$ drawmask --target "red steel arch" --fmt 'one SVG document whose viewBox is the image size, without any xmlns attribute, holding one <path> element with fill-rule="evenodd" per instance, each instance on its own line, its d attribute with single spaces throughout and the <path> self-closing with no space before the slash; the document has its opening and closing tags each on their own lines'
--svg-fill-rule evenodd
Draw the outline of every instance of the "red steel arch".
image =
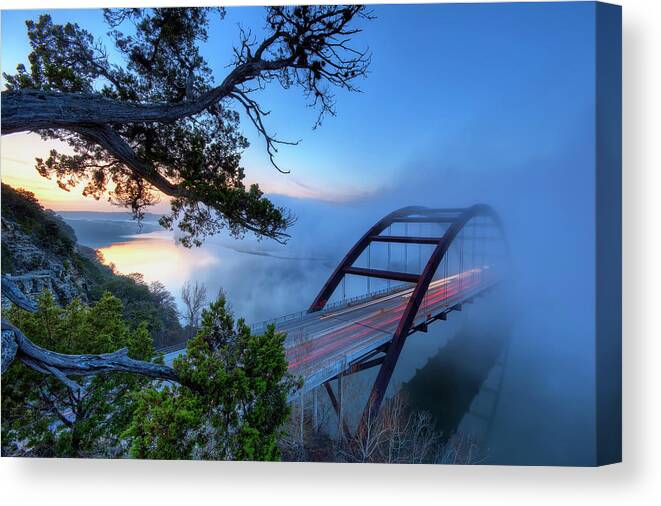
<svg viewBox="0 0 661 506">
<path fill-rule="evenodd" d="M 471 219 L 479 217 L 490 217 L 499 230 L 504 241 L 505 237 L 500 218 L 492 207 L 484 204 L 477 204 L 467 208 L 435 209 L 414 206 L 402 208 L 387 215 L 372 226 L 349 251 L 331 275 L 318 294 L 309 308 L 310 313 L 322 309 L 345 275 L 352 274 L 410 282 L 416 285 L 390 342 L 365 408 L 359 429 L 366 424 L 370 414 L 377 412 L 382 402 L 388 385 L 406 338 L 411 333 L 414 321 L 424 297 L 436 272 L 452 243 L 464 227 Z M 353 264 L 372 242 L 382 242 L 428 244 L 434 244 L 435 248 L 421 273 L 414 274 L 352 267 Z M 380 234 L 392 224 L 397 222 L 436 223 L 448 223 L 449 226 L 441 237 L 384 236 Z"/>
</svg>

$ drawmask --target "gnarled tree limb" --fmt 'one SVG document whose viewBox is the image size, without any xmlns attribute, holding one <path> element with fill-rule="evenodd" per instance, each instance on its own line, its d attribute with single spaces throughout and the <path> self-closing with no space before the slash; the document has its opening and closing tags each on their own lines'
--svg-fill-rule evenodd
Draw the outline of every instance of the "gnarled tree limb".
<svg viewBox="0 0 661 506">
<path fill-rule="evenodd" d="M 182 192 L 180 186 L 172 183 L 149 165 L 141 160 L 127 142 L 114 130 L 107 125 L 83 125 L 71 129 L 82 136 L 104 148 L 108 152 L 113 154 L 115 158 L 129 168 L 137 175 L 166 195 L 174 197 L 182 196 Z"/>
<path fill-rule="evenodd" d="M 1 287 L 2 295 L 6 297 L 17 306 L 22 309 L 29 312 L 34 312 L 37 310 L 37 306 L 35 302 L 26 297 L 23 293 L 7 275 L 2 275 Z"/>
<path fill-rule="evenodd" d="M 177 374 L 173 368 L 163 365 L 133 359 L 128 356 L 128 350 L 124 348 L 111 353 L 71 355 L 55 352 L 38 346 L 25 336 L 22 331 L 9 322 L 2 319 L 2 356 L 1 371 L 3 375 L 16 358 L 20 360 L 30 367 L 45 374 L 53 375 L 74 391 L 79 391 L 83 388 L 67 376 L 88 376 L 111 372 L 125 372 L 137 374 L 156 379 L 180 382 Z M 26 297 L 7 276 L 2 276 L 2 294 L 22 309 L 32 312 L 36 311 L 36 305 Z"/>
<path fill-rule="evenodd" d="M 96 93 L 68 93 L 34 90 L 2 91 L 2 105 L 1 118 L 3 135 L 14 133 L 47 129 L 65 129 L 74 130 L 82 126 L 94 127 L 103 125 L 148 122 L 167 123 L 198 114 L 227 97 L 241 84 L 260 76 L 264 73 L 283 69 L 292 65 L 295 57 L 274 60 L 261 60 L 253 59 L 234 68 L 219 85 L 191 100 L 178 103 L 143 103 L 124 101 L 108 98 Z"/>
<path fill-rule="evenodd" d="M 38 346 L 31 341 L 16 327 L 7 321 L 2 319 L 2 334 L 3 348 L 7 341 L 13 338 L 16 345 L 15 357 L 21 360 L 34 369 L 44 373 L 51 374 L 62 380 L 62 375 L 88 376 L 110 372 L 125 372 L 138 374 L 156 379 L 174 381 L 179 382 L 177 374 L 172 368 L 167 366 L 133 359 L 128 356 L 128 351 L 125 347 L 112 353 L 71 355 L 59 353 Z M 2 370 L 5 371 L 9 364 L 5 364 L 3 356 Z"/>
</svg>

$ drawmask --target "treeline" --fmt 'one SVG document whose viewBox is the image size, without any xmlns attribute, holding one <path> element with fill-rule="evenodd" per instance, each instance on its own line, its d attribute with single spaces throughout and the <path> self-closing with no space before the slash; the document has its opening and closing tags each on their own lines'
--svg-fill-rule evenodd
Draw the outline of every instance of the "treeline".
<svg viewBox="0 0 661 506">
<path fill-rule="evenodd" d="M 52 211 L 44 209 L 33 193 L 22 189 L 17 189 L 2 183 L 2 217 L 19 225 L 22 231 L 29 236 L 36 246 L 61 260 L 64 265 L 79 272 L 85 280 L 84 298 L 93 304 L 101 300 L 104 293 L 108 292 L 121 300 L 123 304 L 123 316 L 130 328 L 136 329 L 144 322 L 153 340 L 154 347 L 159 348 L 185 341 L 188 336 L 180 324 L 175 299 L 159 281 L 148 285 L 140 274 L 121 275 L 103 263 L 103 259 L 96 250 L 78 244 L 74 230 L 60 217 Z M 3 239 L 2 246 L 2 274 L 24 274 L 16 270 L 17 259 Z"/>
<path fill-rule="evenodd" d="M 17 359 L 2 376 L 2 456 L 79 457 L 241 460 L 276 460 L 280 458 L 278 444 L 283 426 L 289 415 L 288 396 L 299 385 L 288 373 L 284 350 L 284 335 L 276 333 L 272 326 L 261 335 L 253 335 L 242 320 L 235 321 L 222 295 L 202 311 L 199 331 L 187 344 L 187 352 L 174 360 L 173 367 L 181 383 L 163 382 L 128 373 L 105 373 L 89 377 L 63 376 L 33 369 Z M 88 306 L 77 300 L 65 307 L 58 306 L 50 293 L 44 292 L 34 313 L 12 307 L 2 315 L 40 347 L 67 354 L 104 353 L 127 347 L 130 358 L 160 362 L 163 358 L 154 353 L 151 336 L 145 323 L 133 329 L 124 318 L 123 304 L 118 298 L 106 292 L 94 306 Z"/>
<path fill-rule="evenodd" d="M 98 276 L 97 281 L 90 286 L 90 298 L 93 303 L 101 299 L 104 293 L 109 293 L 120 299 L 123 304 L 123 317 L 131 328 L 137 328 L 140 324 L 144 323 L 153 339 L 153 345 L 157 349 L 186 341 L 189 337 L 180 323 L 176 302 L 173 296 L 162 283 L 157 281 L 147 284 L 141 274 L 135 273 L 124 275 L 113 272 L 110 268 L 102 264 L 100 260 L 94 260 L 84 270 L 90 278 L 93 273 Z"/>
</svg>

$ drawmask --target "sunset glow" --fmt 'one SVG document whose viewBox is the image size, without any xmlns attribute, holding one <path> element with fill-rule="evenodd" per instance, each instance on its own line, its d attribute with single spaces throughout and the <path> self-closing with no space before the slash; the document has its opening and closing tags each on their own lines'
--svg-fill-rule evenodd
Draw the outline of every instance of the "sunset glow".
<svg viewBox="0 0 661 506">
<path fill-rule="evenodd" d="M 35 169 L 35 158 L 47 158 L 51 149 L 55 149 L 62 153 L 72 153 L 72 149 L 60 141 L 46 141 L 32 133 L 8 135 L 1 138 L 1 162 L 2 182 L 17 188 L 22 188 L 33 192 L 43 206 L 58 211 L 72 210 L 87 211 L 118 211 L 119 207 L 108 201 L 108 197 L 104 196 L 99 200 L 83 195 L 84 181 L 68 192 L 59 187 L 55 179 L 49 179 L 41 176 Z M 149 210 L 153 212 L 168 212 L 168 200 L 162 197 L 160 202 Z"/>
<path fill-rule="evenodd" d="M 176 244 L 166 233 L 143 234 L 138 238 L 114 244 L 109 247 L 99 249 L 107 265 L 113 264 L 118 271 L 125 274 L 137 272 L 143 274 L 145 281 L 150 282 L 160 280 L 170 287 L 177 289 L 190 277 L 192 272 L 196 269 L 209 266 L 218 262 L 218 257 L 212 255 L 208 252 L 200 249 L 192 250 Z"/>
<path fill-rule="evenodd" d="M 30 133 L 13 135 L 3 137 L 1 142 L 2 154 L 1 159 L 2 181 L 16 188 L 22 188 L 34 193 L 44 207 L 59 211 L 71 210 L 88 211 L 118 211 L 119 207 L 108 201 L 107 195 L 98 200 L 91 197 L 86 197 L 82 194 L 85 184 L 81 183 L 68 192 L 58 186 L 56 180 L 42 177 L 35 169 L 35 158 L 47 158 L 50 150 L 55 149 L 63 153 L 72 153 L 71 149 L 62 142 L 42 140 L 38 135 Z M 363 198 L 369 193 L 357 187 L 331 188 L 324 186 L 314 186 L 304 182 L 294 176 L 277 173 L 261 181 L 248 177 L 245 182 L 246 186 L 256 182 L 266 194 L 274 194 L 303 199 L 312 199 L 327 202 L 346 202 Z M 166 213 L 169 209 L 169 198 L 161 194 L 159 203 L 149 209 L 152 213 Z"/>
</svg>

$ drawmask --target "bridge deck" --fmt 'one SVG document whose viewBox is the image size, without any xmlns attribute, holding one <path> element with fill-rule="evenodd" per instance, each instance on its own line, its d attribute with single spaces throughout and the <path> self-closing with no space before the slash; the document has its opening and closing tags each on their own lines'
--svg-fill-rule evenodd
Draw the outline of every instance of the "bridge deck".
<svg viewBox="0 0 661 506">
<path fill-rule="evenodd" d="M 358 303 L 312 313 L 301 313 L 299 317 L 276 323 L 276 330 L 287 333 L 285 347 L 290 373 L 304 378 L 303 392 L 313 389 L 347 369 L 350 364 L 390 341 L 402 316 L 413 288 L 411 287 L 391 292 L 387 294 L 365 299 Z M 487 269 L 471 269 L 471 270 L 432 282 L 414 323 L 414 327 L 431 320 L 436 316 L 462 303 L 493 285 L 495 281 Z M 182 350 L 165 354 L 165 363 L 170 363 Z"/>
</svg>

